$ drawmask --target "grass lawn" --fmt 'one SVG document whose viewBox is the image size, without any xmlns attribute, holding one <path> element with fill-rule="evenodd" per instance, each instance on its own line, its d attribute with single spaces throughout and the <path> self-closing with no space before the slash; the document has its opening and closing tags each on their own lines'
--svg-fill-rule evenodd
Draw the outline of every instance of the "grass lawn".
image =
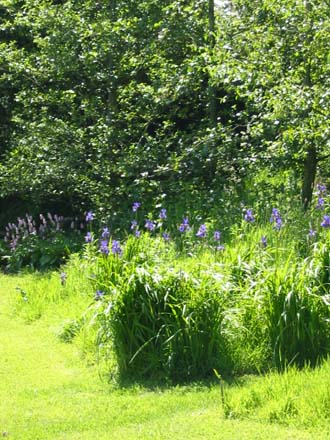
<svg viewBox="0 0 330 440">
<path fill-rule="evenodd" d="M 221 401 L 220 387 L 216 384 L 209 386 L 205 384 L 149 390 L 141 386 L 120 389 L 108 383 L 99 373 L 97 365 L 88 364 L 75 344 L 62 343 L 56 336 L 56 332 L 63 319 L 55 309 L 30 322 L 14 314 L 15 309 L 17 277 L 0 276 L 0 436 L 21 440 L 73 439 L 141 439 L 145 440 L 220 439 L 277 439 L 296 440 L 330 438 L 330 431 L 327 427 L 327 404 L 330 410 L 330 392 L 323 391 L 315 405 L 322 405 L 319 418 L 314 418 L 318 408 L 308 407 L 308 392 L 315 395 L 318 380 L 323 381 L 324 390 L 330 389 L 329 377 L 330 367 L 318 376 L 312 372 L 292 373 L 293 389 L 290 388 L 290 376 L 280 378 L 275 374 L 265 378 L 256 378 L 247 381 L 246 385 L 234 385 L 225 389 L 230 407 L 229 417 L 225 417 Z"/>
</svg>

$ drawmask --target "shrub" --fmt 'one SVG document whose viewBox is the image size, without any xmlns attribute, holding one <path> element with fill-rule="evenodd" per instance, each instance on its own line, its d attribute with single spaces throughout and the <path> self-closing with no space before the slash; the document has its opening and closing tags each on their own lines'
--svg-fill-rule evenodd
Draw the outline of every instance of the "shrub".
<svg viewBox="0 0 330 440">
<path fill-rule="evenodd" d="M 8 272 L 17 272 L 26 267 L 36 270 L 42 271 L 59 267 L 68 257 L 71 253 L 76 252 L 81 249 L 83 240 L 81 230 L 85 226 L 81 224 L 78 228 L 78 219 L 65 219 L 61 216 L 48 214 L 47 217 L 40 214 L 38 221 L 31 216 L 27 214 L 25 218 L 18 218 L 16 223 L 9 223 L 6 228 L 5 242 L 7 247 L 2 254 L 2 259 Z"/>
</svg>

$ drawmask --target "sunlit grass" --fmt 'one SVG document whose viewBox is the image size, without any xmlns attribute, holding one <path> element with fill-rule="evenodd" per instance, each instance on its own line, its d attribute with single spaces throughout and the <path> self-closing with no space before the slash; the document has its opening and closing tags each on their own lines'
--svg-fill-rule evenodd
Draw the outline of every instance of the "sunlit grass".
<svg viewBox="0 0 330 440">
<path fill-rule="evenodd" d="M 314 370 L 290 370 L 282 376 L 274 373 L 261 377 L 245 377 L 235 384 L 225 383 L 224 391 L 227 408 L 223 406 L 219 385 L 216 381 L 196 383 L 186 386 L 146 388 L 143 384 L 120 388 L 113 382 L 109 383 L 106 372 L 96 364 L 87 363 L 78 345 L 60 342 L 55 331 L 62 322 L 65 305 L 69 316 L 70 303 L 66 298 L 56 301 L 51 293 L 52 307 L 45 307 L 40 318 L 27 321 L 25 315 L 18 316 L 12 312 L 18 295 L 15 287 L 19 284 L 32 287 L 32 279 L 36 290 L 47 287 L 46 281 L 29 275 L 20 277 L 0 277 L 0 308 L 1 312 L 0 335 L 0 368 L 2 379 L 0 383 L 0 431 L 14 439 L 87 439 L 93 438 L 108 439 L 183 439 L 218 439 L 221 431 L 221 439 L 266 439 L 270 438 L 287 439 L 328 439 L 327 425 L 329 410 L 329 362 Z M 54 274 L 48 278 L 49 289 L 56 280 L 58 276 Z"/>
</svg>

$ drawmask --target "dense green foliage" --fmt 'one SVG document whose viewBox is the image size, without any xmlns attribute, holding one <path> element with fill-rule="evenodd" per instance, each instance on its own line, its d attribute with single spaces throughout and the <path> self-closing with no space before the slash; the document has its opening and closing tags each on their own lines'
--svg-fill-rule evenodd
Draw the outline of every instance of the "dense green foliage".
<svg viewBox="0 0 330 440">
<path fill-rule="evenodd" d="M 146 210 L 165 200 L 183 211 L 205 212 L 212 205 L 223 210 L 236 194 L 263 197 L 263 192 L 250 186 L 263 168 L 266 177 L 284 169 L 289 172 L 281 183 L 298 194 L 301 188 L 304 201 L 309 203 L 318 165 L 327 174 L 327 168 L 322 161 L 328 154 L 329 131 L 327 127 L 329 76 L 329 5 L 324 0 L 311 3 L 300 0 L 282 2 L 281 7 L 267 0 L 256 2 L 233 0 L 227 9 L 216 11 L 214 24 L 208 7 L 213 2 L 175 0 L 158 2 L 151 0 L 101 2 L 0 0 L 0 201 L 2 226 L 27 212 L 33 215 L 49 211 L 72 215 L 93 208 L 105 218 L 120 219 L 135 198 L 142 199 Z"/>
<path fill-rule="evenodd" d="M 32 200 L 35 206 L 54 206 L 73 209 L 91 205 L 115 212 L 127 198 L 140 194 L 148 198 L 149 193 L 177 192 L 196 176 L 198 181 L 204 172 L 200 166 L 199 152 L 190 154 L 195 132 L 205 125 L 207 99 L 204 85 L 203 60 L 204 35 L 203 2 L 182 8 L 179 2 L 116 2 L 110 7 L 107 2 L 95 4 L 91 2 L 38 3 L 10 2 L 11 15 L 4 24 L 5 29 L 17 27 L 26 31 L 20 46 L 14 33 L 9 42 L 3 43 L 3 82 L 16 80 L 15 103 L 10 110 L 11 131 L 9 154 L 2 170 L 2 197 L 16 196 L 20 198 Z M 198 162 L 191 168 L 191 159 Z"/>
<path fill-rule="evenodd" d="M 303 203 L 307 206 L 311 200 L 313 187 L 318 165 L 327 168 L 322 162 L 329 153 L 329 130 L 327 120 L 329 108 L 329 40 L 327 36 L 329 27 L 329 2 L 319 1 L 313 2 L 296 0 L 281 2 L 281 6 L 268 0 L 252 2 L 237 1 L 232 3 L 238 6 L 237 13 L 231 16 L 224 31 L 219 60 L 214 67 L 214 77 L 222 81 L 227 78 L 239 90 L 238 94 L 248 102 L 247 111 L 247 141 L 244 145 L 251 148 L 257 161 L 265 161 L 273 171 L 280 167 L 294 170 L 301 175 Z M 218 68 L 220 60 L 224 60 L 222 66 Z"/>
</svg>

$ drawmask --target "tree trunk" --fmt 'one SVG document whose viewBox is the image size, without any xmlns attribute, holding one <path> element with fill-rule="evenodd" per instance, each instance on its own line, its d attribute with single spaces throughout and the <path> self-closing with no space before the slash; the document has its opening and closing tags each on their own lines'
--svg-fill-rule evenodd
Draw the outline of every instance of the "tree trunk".
<svg viewBox="0 0 330 440">
<path fill-rule="evenodd" d="M 317 167 L 317 154 L 315 146 L 310 146 L 307 151 L 307 154 L 304 163 L 303 177 L 302 192 L 302 201 L 305 211 L 311 202 L 312 198 L 315 179 L 316 175 Z"/>
<path fill-rule="evenodd" d="M 308 145 L 304 164 L 303 174 L 302 191 L 302 202 L 305 212 L 307 209 L 311 202 L 312 198 L 315 179 L 316 175 L 318 158 L 317 153 L 316 147 L 313 143 L 313 139 L 307 140 L 310 144 Z M 310 17 L 311 8 L 311 4 L 309 0 L 305 0 L 306 19 L 309 19 L 309 28 L 306 37 L 309 47 L 311 46 L 313 40 L 312 27 L 312 20 Z M 312 88 L 311 71 L 311 64 L 309 56 L 305 60 L 305 70 L 304 87 L 310 89 Z M 309 116 L 309 110 L 306 115 L 307 119 Z"/>
<path fill-rule="evenodd" d="M 215 87 L 211 84 L 211 78 L 209 78 L 208 92 L 209 96 L 209 117 L 211 127 L 215 127 L 217 122 L 217 108 L 216 95 L 216 91 Z M 214 0 L 208 0 L 208 12 L 209 34 L 209 48 L 212 55 L 215 45 L 215 34 L 214 36 L 215 28 L 215 13 Z"/>
</svg>

